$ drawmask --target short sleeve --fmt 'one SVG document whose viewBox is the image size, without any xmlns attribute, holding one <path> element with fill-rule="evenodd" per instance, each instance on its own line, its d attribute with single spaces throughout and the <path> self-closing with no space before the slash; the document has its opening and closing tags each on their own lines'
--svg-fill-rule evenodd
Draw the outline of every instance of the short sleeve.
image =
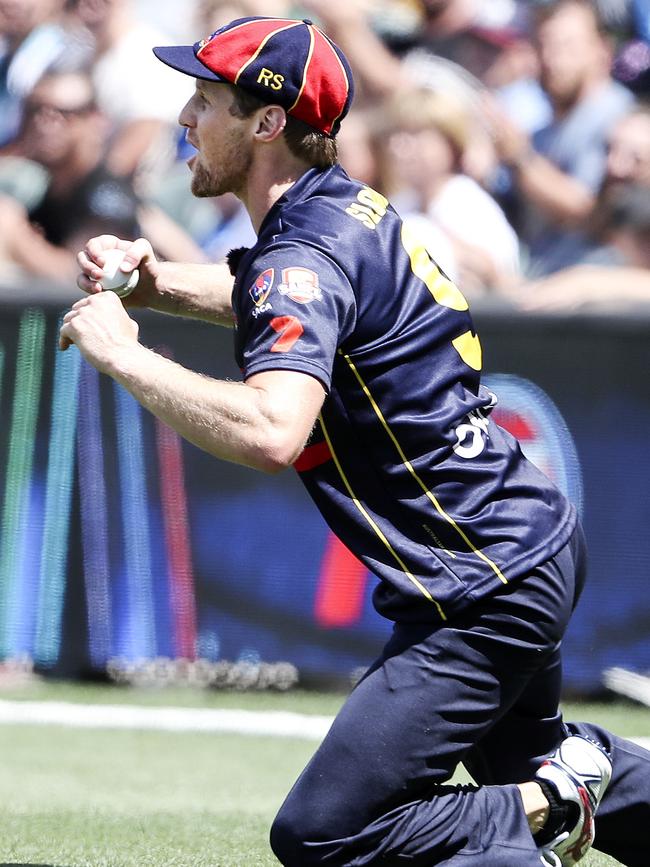
<svg viewBox="0 0 650 867">
<path fill-rule="evenodd" d="M 296 243 L 284 243 L 264 250 L 237 280 L 233 297 L 233 304 L 237 320 L 236 353 L 245 378 L 262 371 L 276 369 L 301 371 L 317 377 L 329 391 L 336 350 L 353 328 L 356 316 L 356 303 L 351 285 L 341 268 L 328 256 L 314 248 Z"/>
</svg>

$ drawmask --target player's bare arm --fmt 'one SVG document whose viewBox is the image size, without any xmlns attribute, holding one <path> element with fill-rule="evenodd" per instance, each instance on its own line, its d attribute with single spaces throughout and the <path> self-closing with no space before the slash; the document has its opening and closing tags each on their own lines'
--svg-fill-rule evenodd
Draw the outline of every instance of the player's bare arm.
<svg viewBox="0 0 650 867">
<path fill-rule="evenodd" d="M 215 380 L 189 370 L 155 353 L 138 342 L 138 325 L 128 314 L 114 293 L 102 292 L 80 300 L 65 316 L 60 337 L 62 349 L 73 342 L 91 364 L 123 385 L 142 405 L 192 443 L 218 458 L 272 473 L 291 465 L 302 451 L 320 410 L 325 394 L 323 386 L 311 376 L 298 372 L 276 370 L 255 374 L 244 383 Z"/>
<path fill-rule="evenodd" d="M 201 319 L 229 327 L 233 325 L 231 298 L 233 279 L 226 264 L 183 264 L 172 262 L 162 262 L 157 259 L 149 241 L 143 238 L 130 242 L 111 235 L 102 235 L 89 240 L 84 249 L 78 253 L 77 260 L 81 271 L 77 280 L 78 287 L 90 294 L 102 292 L 101 280 L 105 251 L 118 248 L 126 253 L 121 270 L 127 271 L 139 268 L 140 276 L 137 287 L 124 301 L 126 307 L 146 307 L 169 314 Z"/>
</svg>

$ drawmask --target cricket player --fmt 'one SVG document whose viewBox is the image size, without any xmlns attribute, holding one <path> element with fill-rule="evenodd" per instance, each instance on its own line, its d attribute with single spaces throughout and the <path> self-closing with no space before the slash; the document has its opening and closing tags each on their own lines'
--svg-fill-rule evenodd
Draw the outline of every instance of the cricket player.
<svg viewBox="0 0 650 867">
<path fill-rule="evenodd" d="M 584 581 L 584 542 L 574 509 L 489 416 L 497 398 L 480 385 L 481 347 L 464 299 L 381 194 L 348 177 L 337 163 L 336 134 L 353 98 L 352 74 L 342 51 L 308 20 L 246 18 L 233 21 L 200 43 L 154 49 L 160 61 L 196 79 L 196 89 L 178 118 L 196 152 L 189 162 L 192 190 L 199 198 L 233 191 L 245 205 L 258 236 L 254 247 L 230 252 L 229 267 L 160 263 L 144 238 L 131 243 L 107 235 L 90 240 L 79 256 L 79 286 L 88 294 L 63 318 L 61 348 L 74 343 L 89 362 L 124 386 L 141 404 L 197 446 L 220 458 L 272 473 L 293 466 L 333 531 L 378 576 L 374 605 L 395 624 L 391 639 L 346 702 L 322 744 L 283 804 L 271 830 L 271 847 L 283 865 L 463 865 L 469 867 L 576 865 L 592 844 L 629 865 L 647 865 L 650 840 L 650 753 L 594 725 L 563 722 L 558 706 L 561 680 L 560 644 Z M 116 247 L 126 251 L 124 270 L 140 269 L 140 283 L 124 303 L 234 326 L 235 353 L 243 382 L 216 381 L 184 368 L 139 343 L 137 325 L 115 293 L 100 291 L 104 253 Z M 467 766 L 478 785 L 458 787 L 448 784 L 459 762 Z"/>
</svg>

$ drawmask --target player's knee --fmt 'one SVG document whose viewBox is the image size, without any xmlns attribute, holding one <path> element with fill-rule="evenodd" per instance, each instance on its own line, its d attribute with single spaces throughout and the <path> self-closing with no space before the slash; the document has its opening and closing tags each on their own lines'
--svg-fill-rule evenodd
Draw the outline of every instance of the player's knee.
<svg viewBox="0 0 650 867">
<path fill-rule="evenodd" d="M 308 835 L 298 816 L 292 816 L 288 810 L 283 808 L 275 819 L 270 832 L 270 845 L 276 857 L 284 867 L 310 867 L 310 865 L 318 863 L 322 853 L 317 854 L 313 847 L 307 846 Z"/>
<path fill-rule="evenodd" d="M 297 867 L 301 864 L 300 857 L 300 853 L 302 846 L 302 841 L 299 840 L 296 830 L 284 815 L 281 812 L 276 818 L 271 828 L 270 835 L 270 844 L 273 852 L 280 863 L 286 867 Z"/>
</svg>

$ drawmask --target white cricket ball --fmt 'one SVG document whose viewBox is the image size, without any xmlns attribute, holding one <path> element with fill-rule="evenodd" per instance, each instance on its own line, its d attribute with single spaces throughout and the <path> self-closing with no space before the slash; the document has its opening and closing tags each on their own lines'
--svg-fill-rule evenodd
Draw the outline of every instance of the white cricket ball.
<svg viewBox="0 0 650 867">
<path fill-rule="evenodd" d="M 139 279 L 139 272 L 137 268 L 130 273 L 126 273 L 119 269 L 126 252 L 116 248 L 104 251 L 103 255 L 105 262 L 103 269 L 103 275 L 100 282 L 104 291 L 109 290 L 114 292 L 121 298 L 128 296 L 136 287 Z"/>
</svg>

